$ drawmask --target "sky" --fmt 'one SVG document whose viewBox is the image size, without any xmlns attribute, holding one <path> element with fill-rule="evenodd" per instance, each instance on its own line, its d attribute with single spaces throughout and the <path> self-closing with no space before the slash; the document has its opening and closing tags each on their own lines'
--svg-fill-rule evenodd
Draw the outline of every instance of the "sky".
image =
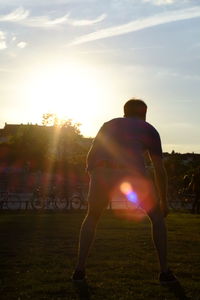
<svg viewBox="0 0 200 300">
<path fill-rule="evenodd" d="M 0 128 L 4 127 L 5 123 L 14 124 L 26 123 L 41 124 L 43 113 L 55 113 L 61 118 L 69 118 L 82 124 L 80 128 L 83 135 L 87 137 L 94 137 L 102 124 L 110 119 L 123 116 L 123 105 L 129 99 L 134 97 L 142 99 L 147 103 L 148 108 L 147 121 L 157 128 L 160 133 L 164 152 L 170 152 L 174 150 L 181 153 L 190 152 L 200 153 L 200 104 L 199 100 L 200 92 L 200 0 L 42 0 L 0 0 L 0 8 Z"/>
</svg>

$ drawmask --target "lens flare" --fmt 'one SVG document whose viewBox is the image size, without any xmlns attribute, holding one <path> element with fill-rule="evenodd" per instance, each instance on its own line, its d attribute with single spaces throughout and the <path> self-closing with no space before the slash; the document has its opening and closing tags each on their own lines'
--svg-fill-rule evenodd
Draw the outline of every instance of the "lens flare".
<svg viewBox="0 0 200 300">
<path fill-rule="evenodd" d="M 129 201 L 137 205 L 139 204 L 139 201 L 137 193 L 134 191 L 130 183 L 128 182 L 123 182 L 120 186 L 120 188 L 121 192 L 125 195 L 128 200 Z"/>
</svg>

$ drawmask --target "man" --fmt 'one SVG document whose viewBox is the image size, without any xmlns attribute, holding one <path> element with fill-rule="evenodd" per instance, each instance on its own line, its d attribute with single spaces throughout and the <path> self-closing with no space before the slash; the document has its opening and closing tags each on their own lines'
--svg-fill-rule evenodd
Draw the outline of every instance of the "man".
<svg viewBox="0 0 200 300">
<path fill-rule="evenodd" d="M 94 238 L 97 224 L 102 213 L 110 201 L 115 197 L 124 195 L 145 210 L 151 221 L 153 241 L 157 251 L 160 267 L 160 272 L 159 279 L 161 283 L 177 282 L 176 278 L 168 268 L 167 261 L 167 233 L 164 219 L 168 214 L 167 191 L 167 178 L 162 159 L 162 151 L 160 138 L 158 133 L 154 127 L 145 121 L 146 117 L 147 106 L 142 100 L 136 99 L 132 99 L 124 104 L 124 118 L 116 118 L 104 123 L 93 142 L 87 158 L 87 171 L 89 172 L 90 180 L 88 199 L 88 211 L 86 217 L 83 222 L 80 233 L 78 259 L 76 267 L 72 277 L 73 281 L 80 281 L 85 279 L 85 266 L 87 257 Z M 145 167 L 144 156 L 148 154 L 154 167 L 154 171 L 156 187 L 148 176 Z"/>
</svg>

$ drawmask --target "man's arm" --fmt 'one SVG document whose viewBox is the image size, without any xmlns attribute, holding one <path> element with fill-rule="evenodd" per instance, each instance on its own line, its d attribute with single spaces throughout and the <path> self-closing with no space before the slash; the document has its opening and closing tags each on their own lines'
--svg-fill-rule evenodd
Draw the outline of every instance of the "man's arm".
<svg viewBox="0 0 200 300">
<path fill-rule="evenodd" d="M 164 166 L 162 157 L 158 156 L 150 155 L 154 168 L 154 173 L 156 186 L 158 191 L 160 203 L 160 206 L 164 216 L 166 217 L 168 213 L 168 203 L 167 196 L 168 180 L 166 171 L 165 166 Z"/>
<path fill-rule="evenodd" d="M 95 143 L 94 140 L 91 146 L 87 155 L 86 164 L 86 170 L 87 172 L 91 171 L 94 167 L 95 162 L 96 158 L 96 154 L 98 147 L 97 148 L 97 143 Z"/>
<path fill-rule="evenodd" d="M 100 129 L 93 141 L 91 146 L 87 155 L 86 164 L 86 171 L 90 171 L 94 168 L 96 161 L 97 157 L 97 153 L 100 149 L 101 148 L 103 143 L 104 143 L 104 136 L 103 131 L 104 133 L 104 126 L 105 128 L 104 124 Z"/>
</svg>

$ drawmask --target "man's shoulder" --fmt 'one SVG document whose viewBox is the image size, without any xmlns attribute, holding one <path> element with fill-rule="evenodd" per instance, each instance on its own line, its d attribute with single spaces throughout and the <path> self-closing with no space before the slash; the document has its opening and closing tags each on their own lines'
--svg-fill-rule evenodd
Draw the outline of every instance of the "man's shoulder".
<svg viewBox="0 0 200 300">
<path fill-rule="evenodd" d="M 159 134 L 159 133 L 157 129 L 151 124 L 147 122 L 145 122 L 147 127 L 151 133 L 152 132 L 154 134 L 160 135 Z"/>
<path fill-rule="evenodd" d="M 144 126 L 153 126 L 151 125 L 145 121 L 142 120 L 137 118 L 129 117 L 131 118 L 125 117 L 118 117 L 107 121 L 103 124 L 103 126 L 107 126 L 115 124 L 115 125 L 117 124 L 121 125 L 122 124 L 126 125 L 124 124 L 132 125 L 130 124 L 136 125 L 140 123 L 140 124 L 144 124 Z"/>
<path fill-rule="evenodd" d="M 105 125 L 114 123 L 118 122 L 122 122 L 121 121 L 123 122 L 122 120 L 126 119 L 122 117 L 117 117 L 112 119 L 111 119 L 107 121 L 104 123 Z"/>
<path fill-rule="evenodd" d="M 102 128 L 106 128 L 110 127 L 117 126 L 117 124 L 119 124 L 123 123 L 123 119 L 125 118 L 119 117 L 118 118 L 114 118 L 107 121 L 103 123 Z"/>
<path fill-rule="evenodd" d="M 131 128 L 137 128 L 137 127 L 141 129 L 141 128 L 145 130 L 145 132 L 146 132 L 152 135 L 159 135 L 159 134 L 156 128 L 151 124 L 143 120 L 136 118 L 132 118 L 118 117 L 107 121 L 103 124 L 102 129 L 117 127 L 121 128 L 120 127 L 122 126 L 123 128 L 127 128 L 127 130 L 131 130 Z"/>
</svg>

